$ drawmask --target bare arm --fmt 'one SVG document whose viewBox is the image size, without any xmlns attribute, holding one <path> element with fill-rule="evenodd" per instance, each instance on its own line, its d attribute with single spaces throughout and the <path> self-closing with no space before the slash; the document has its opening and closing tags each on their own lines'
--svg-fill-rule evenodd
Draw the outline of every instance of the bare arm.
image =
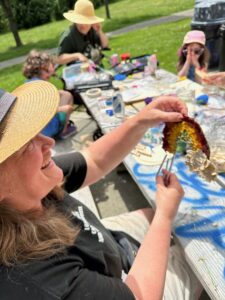
<svg viewBox="0 0 225 300">
<path fill-rule="evenodd" d="M 153 126 L 161 122 L 176 122 L 182 120 L 183 116 L 182 114 L 187 114 L 186 106 L 179 100 L 175 97 L 164 96 L 155 100 L 147 106 L 135 116 L 125 122 L 118 128 L 99 139 L 88 148 L 82 151 L 87 163 L 87 174 L 83 186 L 91 184 L 97 181 L 108 173 L 119 164 L 139 141 L 148 128 Z"/>
<path fill-rule="evenodd" d="M 188 74 L 188 72 L 190 68 L 190 62 L 186 60 L 183 66 L 178 73 L 178 76 L 181 77 L 185 76 L 185 78 Z"/>
<path fill-rule="evenodd" d="M 74 61 L 87 61 L 87 58 L 81 53 L 65 53 L 60 55 L 59 55 L 57 59 L 56 58 L 56 63 L 61 64 L 67 64 Z"/>
<path fill-rule="evenodd" d="M 104 48 L 108 47 L 108 38 L 104 32 L 103 31 L 100 23 L 95 23 L 97 24 L 93 24 L 92 27 L 97 33 L 100 39 L 101 47 Z"/>
<path fill-rule="evenodd" d="M 220 72 L 213 74 L 211 76 L 211 74 L 202 80 L 206 83 L 211 84 L 212 84 L 223 87 L 225 87 L 225 72 Z"/>
<path fill-rule="evenodd" d="M 168 261 L 168 257 L 172 224 L 173 219 L 175 216 L 181 199 L 183 195 L 183 191 L 175 175 L 170 173 L 169 178 L 169 185 L 165 187 L 162 176 L 157 178 L 157 195 L 156 197 L 157 207 L 155 215 L 145 238 L 139 250 L 132 267 L 125 281 L 135 296 L 139 300 L 158 300 L 162 299 L 164 289 L 165 279 Z"/>
</svg>

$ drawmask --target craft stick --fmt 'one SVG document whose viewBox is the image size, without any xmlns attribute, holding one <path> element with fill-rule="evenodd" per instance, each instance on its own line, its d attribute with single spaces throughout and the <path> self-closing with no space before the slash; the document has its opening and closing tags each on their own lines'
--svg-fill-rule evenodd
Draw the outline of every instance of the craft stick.
<svg viewBox="0 0 225 300">
<path fill-rule="evenodd" d="M 213 180 L 216 182 L 223 188 L 225 189 L 225 182 L 224 182 L 220 179 L 217 177 Z"/>
<path fill-rule="evenodd" d="M 163 159 L 161 164 L 156 174 L 156 176 L 158 176 L 166 159 L 167 158 L 167 154 L 166 154 Z"/>
<path fill-rule="evenodd" d="M 173 156 L 172 156 L 169 168 L 167 169 L 170 173 L 171 172 L 174 161 L 175 155 L 174 153 Z"/>
</svg>

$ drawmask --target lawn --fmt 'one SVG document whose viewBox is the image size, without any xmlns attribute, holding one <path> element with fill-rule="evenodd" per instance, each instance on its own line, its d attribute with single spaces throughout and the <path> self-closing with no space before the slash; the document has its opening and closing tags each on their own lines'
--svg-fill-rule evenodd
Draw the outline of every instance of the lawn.
<svg viewBox="0 0 225 300">
<path fill-rule="evenodd" d="M 111 17 L 111 19 L 105 21 L 103 27 L 105 32 L 109 32 L 119 28 L 149 19 L 160 17 L 172 14 L 172 13 L 188 9 L 193 8 L 194 4 L 194 0 L 154 0 L 156 1 L 148 0 L 121 0 L 109 5 Z M 67 20 L 57 21 L 28 30 L 20 30 L 20 36 L 25 46 L 18 48 L 15 47 L 15 43 L 11 33 L 1 34 L 0 41 L 0 61 L 2 61 L 23 55 L 26 55 L 32 48 L 43 49 L 49 49 L 57 47 L 59 37 L 63 30 L 68 27 L 70 23 Z M 96 14 L 101 17 L 105 17 L 105 8 L 104 6 L 96 10 Z"/>
<path fill-rule="evenodd" d="M 129 51 L 133 57 L 138 55 L 156 53 L 157 57 L 160 62 L 160 67 L 175 73 L 176 71 L 177 55 L 177 51 L 181 44 L 184 36 L 187 31 L 190 30 L 190 18 L 185 20 L 146 28 L 127 33 L 110 39 L 110 45 L 113 50 L 105 52 L 109 57 L 112 53 L 116 53 L 120 54 Z M 22 66 L 19 65 L 14 67 L 5 69 L 0 71 L 0 86 L 10 92 L 24 81 L 21 71 Z M 53 79 L 53 83 L 57 85 L 58 88 L 63 88 L 60 80 Z M 105 64 L 107 64 L 107 59 L 105 59 Z"/>
</svg>

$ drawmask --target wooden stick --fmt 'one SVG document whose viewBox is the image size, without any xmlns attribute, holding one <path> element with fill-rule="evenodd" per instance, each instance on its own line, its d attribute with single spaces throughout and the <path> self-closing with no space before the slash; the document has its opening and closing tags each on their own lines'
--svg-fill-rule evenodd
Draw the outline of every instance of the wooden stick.
<svg viewBox="0 0 225 300">
<path fill-rule="evenodd" d="M 217 176 L 214 181 L 218 183 L 221 187 L 225 189 L 225 181 L 224 183 L 221 179 L 220 180 Z"/>
</svg>

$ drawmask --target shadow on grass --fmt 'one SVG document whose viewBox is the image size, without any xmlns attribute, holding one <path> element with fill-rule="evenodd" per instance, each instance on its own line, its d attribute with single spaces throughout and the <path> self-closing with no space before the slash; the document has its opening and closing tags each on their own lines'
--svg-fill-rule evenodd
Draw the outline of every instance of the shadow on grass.
<svg viewBox="0 0 225 300">
<path fill-rule="evenodd" d="M 0 52 L 0 61 L 8 60 L 13 58 L 21 56 L 26 55 L 28 54 L 30 50 L 34 49 L 43 50 L 54 48 L 56 48 L 58 44 L 58 38 L 51 38 L 53 39 L 40 40 L 34 43 L 27 43 L 20 47 L 10 47 L 4 52 Z"/>
</svg>

